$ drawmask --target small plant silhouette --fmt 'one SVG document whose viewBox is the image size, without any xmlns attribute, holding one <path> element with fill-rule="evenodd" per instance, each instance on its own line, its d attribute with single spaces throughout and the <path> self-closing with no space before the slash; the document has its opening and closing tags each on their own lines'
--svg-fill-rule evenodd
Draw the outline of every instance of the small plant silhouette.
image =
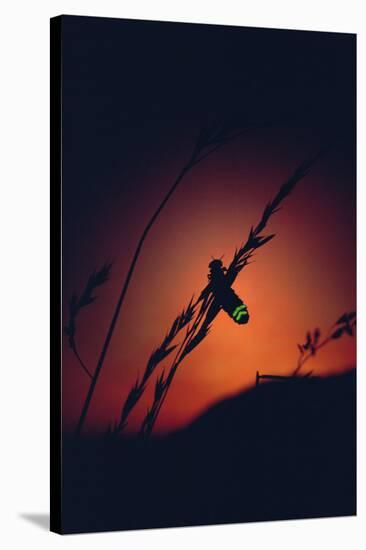
<svg viewBox="0 0 366 550">
<path fill-rule="evenodd" d="M 89 277 L 83 291 L 79 296 L 74 292 L 71 297 L 69 304 L 69 315 L 68 324 L 64 326 L 64 331 L 68 338 L 68 343 L 70 348 L 76 357 L 81 367 L 88 376 L 92 378 L 92 374 L 83 361 L 78 351 L 76 336 L 76 321 L 81 310 L 86 307 L 94 303 L 97 298 L 98 297 L 93 294 L 97 287 L 101 286 L 109 280 L 112 263 L 106 263 L 98 270 L 94 270 Z"/>
<path fill-rule="evenodd" d="M 304 344 L 297 344 L 300 353 L 296 368 L 291 375 L 283 375 L 261 374 L 257 371 L 256 376 L 256 386 L 259 385 L 260 380 L 281 380 L 290 381 L 302 378 L 308 378 L 312 376 L 313 370 L 309 371 L 304 374 L 299 374 L 303 366 L 308 360 L 316 355 L 319 350 L 334 340 L 339 339 L 342 335 L 347 334 L 352 337 L 354 333 L 354 328 L 356 324 L 356 312 L 352 312 L 348 313 L 344 313 L 329 329 L 326 337 L 322 340 L 320 339 L 321 333 L 320 329 L 316 328 L 312 331 L 307 331 L 305 342 Z"/>
<path fill-rule="evenodd" d="M 356 312 L 352 312 L 344 313 L 330 328 L 326 336 L 321 341 L 321 332 L 319 328 L 317 328 L 312 332 L 308 331 L 306 334 L 306 338 L 304 344 L 298 344 L 299 356 L 297 366 L 292 375 L 296 376 L 310 358 L 315 356 L 319 350 L 334 340 L 337 340 L 345 334 L 353 337 L 354 329 L 356 322 Z M 305 376 L 310 376 L 313 371 L 309 371 Z"/>
</svg>

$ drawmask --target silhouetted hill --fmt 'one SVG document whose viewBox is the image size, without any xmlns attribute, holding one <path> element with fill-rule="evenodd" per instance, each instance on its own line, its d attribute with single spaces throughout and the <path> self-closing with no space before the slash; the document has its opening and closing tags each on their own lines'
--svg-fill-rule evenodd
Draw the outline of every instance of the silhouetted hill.
<svg viewBox="0 0 366 550">
<path fill-rule="evenodd" d="M 356 405 L 355 370 L 341 376 L 319 379 L 311 378 L 286 382 L 268 383 L 218 403 L 187 427 L 166 437 L 149 441 L 129 440 L 84 440 L 76 442 L 65 437 L 64 446 L 64 531 L 69 532 L 151 527 L 159 527 L 345 515 L 354 515 L 356 510 L 356 428 L 355 409 Z"/>
</svg>

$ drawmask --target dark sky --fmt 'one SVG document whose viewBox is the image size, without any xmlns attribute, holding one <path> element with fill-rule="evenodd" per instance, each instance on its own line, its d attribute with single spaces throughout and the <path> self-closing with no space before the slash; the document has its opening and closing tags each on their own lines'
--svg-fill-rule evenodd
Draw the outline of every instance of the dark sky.
<svg viewBox="0 0 366 550">
<path fill-rule="evenodd" d="M 286 31 L 65 16 L 63 20 L 63 285 L 65 308 L 72 290 L 80 290 L 92 269 L 110 257 L 115 261 L 110 285 L 101 291 L 99 301 L 80 320 L 80 346 L 92 370 L 139 234 L 190 154 L 202 122 L 229 120 L 239 128 L 255 126 L 240 139 L 226 146 L 192 172 L 169 204 L 152 233 L 136 273 L 90 413 L 89 428 L 104 426 L 116 417 L 129 386 L 179 310 L 205 284 L 210 254 L 226 254 L 227 259 L 257 220 L 265 204 L 300 162 L 326 144 L 336 142 L 334 148 L 278 216 L 274 225 L 277 235 L 271 249 L 261 251 L 252 274 L 237 280 L 243 293 L 250 291 L 258 310 L 257 321 L 252 323 L 250 340 L 269 353 L 256 356 L 254 348 L 228 326 L 218 326 L 203 354 L 192 359 L 161 419 L 161 429 L 186 422 L 211 402 L 250 383 L 253 373 L 276 351 L 277 360 L 266 368 L 277 370 L 292 368 L 281 361 L 296 360 L 296 338 L 300 340 L 309 323 L 330 325 L 342 308 L 352 309 L 355 298 L 355 178 L 354 147 L 355 91 L 355 35 Z M 87 384 L 65 345 L 64 359 L 65 427 L 72 428 L 80 411 Z M 354 345 L 348 342 L 319 366 L 325 372 L 354 363 Z M 249 364 L 245 371 L 233 360 L 223 367 L 214 360 L 228 344 Z M 271 317 L 266 303 L 275 309 L 278 295 L 286 302 L 287 317 L 278 335 L 275 315 Z M 178 388 L 190 389 L 192 404 L 183 410 Z M 143 322 L 134 313 L 143 304 L 145 311 Z M 255 284 L 263 273 L 268 274 L 260 288 Z M 297 288 L 302 292 L 297 304 Z"/>
</svg>

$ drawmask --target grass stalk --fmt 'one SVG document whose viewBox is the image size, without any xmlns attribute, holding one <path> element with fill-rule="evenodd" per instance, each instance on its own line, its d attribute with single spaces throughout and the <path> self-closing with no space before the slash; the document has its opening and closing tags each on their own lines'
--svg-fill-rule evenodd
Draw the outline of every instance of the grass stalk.
<svg viewBox="0 0 366 550">
<path fill-rule="evenodd" d="M 177 353 L 166 376 L 162 373 L 156 381 L 154 399 L 141 425 L 140 434 L 145 437 L 150 436 L 179 366 L 190 352 L 203 341 L 209 333 L 212 323 L 222 307 L 215 301 L 209 282 L 201 293 L 197 303 L 201 302 L 201 306 L 192 324 L 187 330 L 186 336 Z M 250 229 L 247 241 L 236 251 L 227 271 L 226 278 L 228 285 L 232 286 L 239 272 L 246 266 L 256 250 L 271 240 L 275 235 L 263 235 L 262 233 L 270 219 L 279 209 L 283 201 L 290 195 L 297 183 L 307 175 L 311 167 L 327 152 L 329 148 L 323 148 L 317 154 L 305 161 L 297 168 L 289 179 L 282 184 L 278 192 L 272 201 L 266 205 L 259 223 Z"/>
</svg>

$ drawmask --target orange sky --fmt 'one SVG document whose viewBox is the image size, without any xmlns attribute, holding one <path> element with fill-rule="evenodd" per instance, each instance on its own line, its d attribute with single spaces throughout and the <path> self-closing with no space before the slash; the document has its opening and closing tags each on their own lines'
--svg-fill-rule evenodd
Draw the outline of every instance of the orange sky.
<svg viewBox="0 0 366 550">
<path fill-rule="evenodd" d="M 296 344 L 302 341 L 306 331 L 318 326 L 325 331 L 343 312 L 355 309 L 355 202 L 353 158 L 351 152 L 342 146 L 322 160 L 296 188 L 270 223 L 268 232 L 275 232 L 277 237 L 257 252 L 254 263 L 241 272 L 234 285 L 235 290 L 248 306 L 251 316 L 248 325 L 237 325 L 222 311 L 216 319 L 210 335 L 181 365 L 157 422 L 155 430 L 163 432 L 185 425 L 216 401 L 253 385 L 256 371 L 287 375 L 296 364 L 298 353 Z M 229 145 L 209 158 L 188 175 L 152 230 L 137 266 L 87 417 L 86 430 L 92 432 L 106 429 L 109 423 L 118 419 L 122 404 L 138 373 L 142 373 L 152 349 L 159 344 L 175 317 L 188 302 L 193 293 L 197 295 L 206 284 L 210 257 L 224 255 L 224 265 L 229 264 L 236 246 L 245 240 L 251 225 L 258 221 L 264 206 L 300 162 L 317 149 L 317 138 L 304 131 L 299 137 L 293 129 L 273 130 L 257 131 Z M 125 194 L 107 193 L 87 219 L 76 222 L 77 234 L 64 253 L 67 257 L 64 267 L 64 299 L 66 304 L 73 290 L 81 290 L 90 272 L 109 258 L 114 259 L 111 280 L 99 290 L 97 303 L 81 313 L 78 322 L 78 339 L 80 351 L 90 369 L 94 368 L 123 281 L 137 241 L 147 219 L 171 184 L 189 150 L 192 134 L 187 130 L 184 138 L 148 143 L 141 153 L 142 163 L 132 159 L 129 174 L 114 173 L 114 190 L 118 184 L 129 189 Z M 63 418 L 65 431 L 74 429 L 88 388 L 88 380 L 63 340 Z M 345 336 L 320 352 L 308 365 L 319 375 L 337 372 L 355 365 L 355 339 Z M 129 419 L 129 430 L 137 430 L 152 398 L 150 387 Z M 147 185 L 141 193 L 141 181 Z"/>
</svg>

